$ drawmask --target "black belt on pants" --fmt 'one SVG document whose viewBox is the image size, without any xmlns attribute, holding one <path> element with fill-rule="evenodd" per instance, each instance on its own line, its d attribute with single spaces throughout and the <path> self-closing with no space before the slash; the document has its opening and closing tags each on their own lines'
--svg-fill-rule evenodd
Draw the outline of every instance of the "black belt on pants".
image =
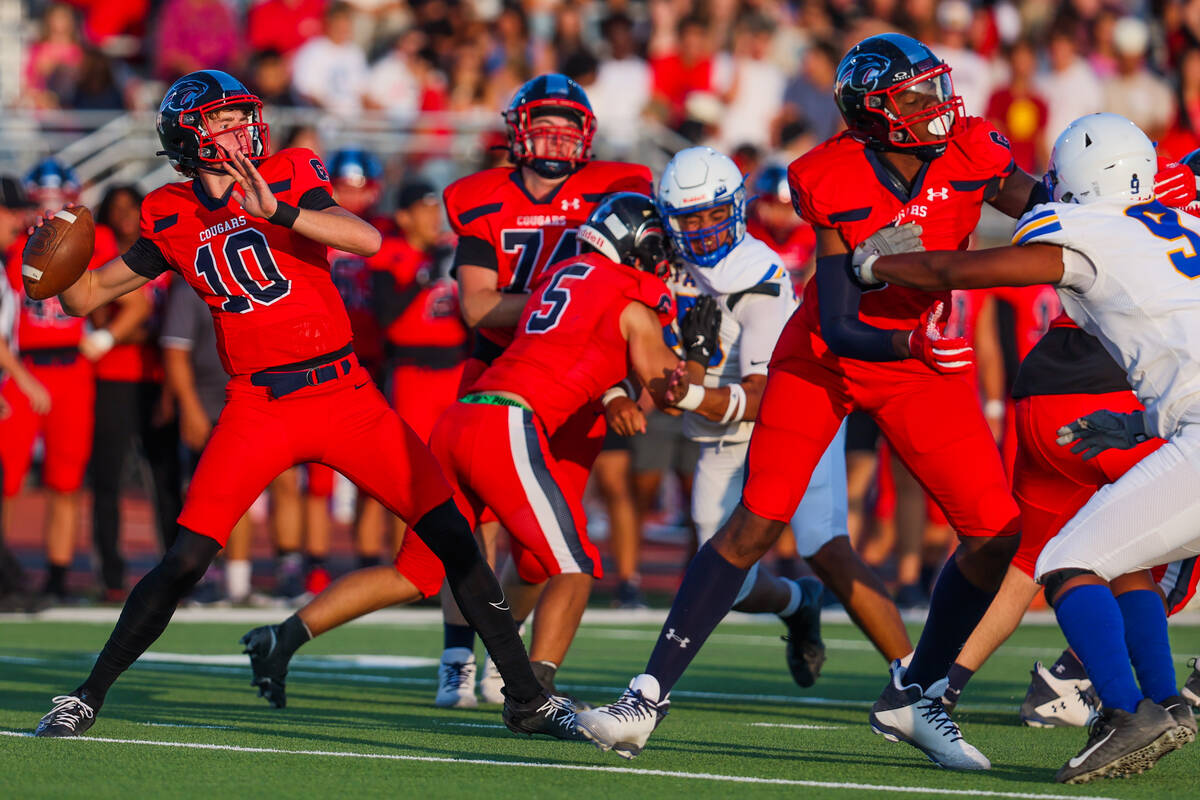
<svg viewBox="0 0 1200 800">
<path fill-rule="evenodd" d="M 81 355 L 76 347 L 53 347 L 25 350 L 20 355 L 36 366 L 67 366 L 76 363 Z"/>
<path fill-rule="evenodd" d="M 251 375 L 251 384 L 268 388 L 276 400 L 300 389 L 325 383 L 348 375 L 357 362 L 353 352 L 352 344 L 348 344 L 339 350 L 305 362 L 262 370 Z"/>
</svg>

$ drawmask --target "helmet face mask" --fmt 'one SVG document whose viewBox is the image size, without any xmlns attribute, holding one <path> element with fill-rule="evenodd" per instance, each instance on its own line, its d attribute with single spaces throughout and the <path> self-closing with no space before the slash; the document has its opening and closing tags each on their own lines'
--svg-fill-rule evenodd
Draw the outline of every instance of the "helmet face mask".
<svg viewBox="0 0 1200 800">
<path fill-rule="evenodd" d="M 160 106 L 156 126 L 164 148 L 159 154 L 168 156 L 176 170 L 191 177 L 202 171 L 222 173 L 221 164 L 232 163 L 234 152 L 241 152 L 253 161 L 260 161 L 270 155 L 269 127 L 263 120 L 262 101 L 238 81 L 225 73 L 212 70 L 205 70 L 187 75 L 173 83 Z"/>
<path fill-rule="evenodd" d="M 834 96 L 851 135 L 875 149 L 905 152 L 926 160 L 940 156 L 953 135 L 955 122 L 965 114 L 962 100 L 954 92 L 949 67 L 917 40 L 898 34 L 883 34 L 865 39 L 849 51 L 838 67 Z"/>
<path fill-rule="evenodd" d="M 529 167 L 540 176 L 549 179 L 564 177 L 576 171 L 591 159 L 596 120 L 584 91 L 573 81 L 560 74 L 538 76 L 522 86 L 503 115 L 508 131 L 508 143 L 511 156 L 516 165 Z"/>
<path fill-rule="evenodd" d="M 743 176 L 733 160 L 709 147 L 701 146 L 684 149 L 675 155 L 664 170 L 656 200 L 674 249 L 683 259 L 702 267 L 714 267 L 740 243 L 746 232 L 746 192 Z"/>
</svg>

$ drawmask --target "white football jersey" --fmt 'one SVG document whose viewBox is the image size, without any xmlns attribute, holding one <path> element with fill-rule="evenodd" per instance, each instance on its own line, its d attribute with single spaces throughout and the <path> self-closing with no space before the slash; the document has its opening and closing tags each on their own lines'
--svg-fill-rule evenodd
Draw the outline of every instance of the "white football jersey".
<svg viewBox="0 0 1200 800">
<path fill-rule="evenodd" d="M 1148 426 L 1164 439 L 1174 434 L 1182 422 L 1200 422 L 1200 280 L 1200 220 L 1154 201 L 1130 204 L 1126 201 L 1102 201 L 1084 205 L 1052 203 L 1037 206 L 1019 221 L 1012 242 L 1023 245 L 1042 243 L 1063 246 L 1064 277 L 1056 289 L 1067 313 L 1079 326 L 1099 339 L 1108 353 L 1125 368 L 1129 383 L 1146 408 Z"/>
<path fill-rule="evenodd" d="M 702 293 L 716 297 L 722 314 L 719 347 L 708 366 L 704 384 L 712 388 L 739 382 L 745 375 L 766 374 L 771 354 L 786 322 L 798 304 L 789 276 L 779 256 L 765 244 L 748 234 L 724 259 L 709 269 L 685 261 L 673 271 L 669 284 L 676 297 L 678 315 L 667 336 L 668 342 L 678 350 L 678 322 Z M 685 412 L 684 434 L 697 441 L 747 441 L 753 429 L 753 422 L 741 422 L 724 425 L 691 412 Z"/>
</svg>

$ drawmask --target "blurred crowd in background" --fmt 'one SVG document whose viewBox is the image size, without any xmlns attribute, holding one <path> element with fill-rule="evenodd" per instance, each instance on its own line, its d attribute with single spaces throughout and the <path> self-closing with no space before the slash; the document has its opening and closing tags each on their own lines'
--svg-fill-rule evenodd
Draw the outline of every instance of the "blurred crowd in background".
<svg viewBox="0 0 1200 800">
<path fill-rule="evenodd" d="M 439 0 L 332 2 L 321 0 L 75 0 L 59 3 L 19 3 L 23 19 L 20 82 L 8 105 L 34 118 L 55 110 L 153 110 L 170 80 L 198 68 L 224 69 L 244 79 L 272 110 L 308 109 L 271 128 L 274 149 L 302 142 L 329 162 L 339 200 L 421 253 L 408 273 L 394 273 L 396 291 L 440 292 L 453 303 L 447 257 L 454 243 L 439 209 L 442 180 L 422 181 L 418 155 L 393 154 L 383 158 L 323 142 L 317 118 L 338 118 L 350 132 L 360 118 L 375 115 L 439 135 L 456 114 L 486 118 L 475 163 L 456 163 L 453 177 L 505 160 L 499 113 L 522 82 L 542 72 L 564 72 L 585 87 L 598 119 L 597 151 L 608 157 L 633 157 L 639 132 L 652 125 L 671 132 L 671 143 L 707 143 L 735 156 L 756 196 L 750 230 L 780 251 L 799 286 L 810 275 L 813 238 L 791 211 L 783 165 L 842 128 L 832 92 L 838 60 L 853 43 L 868 35 L 895 29 L 921 38 L 947 63 L 968 113 L 987 117 L 1009 137 L 1017 164 L 1037 176 L 1044 169 L 1054 137 L 1073 118 L 1095 111 L 1117 111 L 1140 125 L 1167 155 L 1180 157 L 1200 145 L 1200 0 L 999 0 L 995 2 L 959 0 L 609 0 Z M 174 457 L 201 449 L 220 403 L 183 395 L 170 371 L 204 339 L 204 319 L 162 287 L 141 324 L 147 369 L 134 376 L 106 374 L 102 359 L 80 350 L 97 365 L 96 428 L 88 487 L 99 493 L 87 521 L 74 491 L 69 502 L 51 495 L 45 513 L 47 571 L 32 588 L 40 603 L 68 602 L 82 594 L 118 603 L 127 588 L 116 496 L 152 496 L 164 542 L 191 458 Z M 663 573 L 662 593 L 672 592 L 690 542 L 686 497 L 696 457 L 668 421 L 655 417 L 665 427 L 651 448 L 616 444 L 597 463 L 590 510 L 592 528 L 613 543 L 611 594 L 616 605 L 642 605 L 642 574 Z M 335 572 L 386 559 L 398 530 L 321 469 L 298 469 L 282 475 L 245 527 L 269 529 L 276 563 L 252 587 L 292 600 L 321 589 Z M 892 582 L 902 606 L 920 606 L 953 537 L 916 484 L 869 432 L 850 439 L 851 541 Z M 976 297 L 975 334 L 999 340 L 996 368 L 1008 378 L 1029 344 L 1013 340 L 1044 295 Z M 0 184 L 0 221 L 9 227 L 34 205 L 52 206 L 80 192 L 67 164 Z M 106 183 L 97 216 L 123 248 L 137 238 L 139 187 Z M 356 345 L 381 344 L 394 320 L 374 317 L 369 283 L 346 272 L 338 286 L 362 324 Z M 251 599 L 251 545 L 234 545 L 208 595 L 241 601 Z M 1007 438 L 1003 397 L 985 396 L 999 444 Z M 785 574 L 802 569 L 785 542 L 775 557 Z M 651 568 L 636 543 L 645 535 L 662 545 Z M 9 538 L 28 521 L 7 503 Z M 105 382 L 130 381 L 149 387 L 116 394 Z M 25 168 L 50 155 L 30 140 Z M 22 494 L 41 492 L 36 473 L 16 489 Z M 139 453 L 151 469 L 135 469 L 126 454 Z"/>
</svg>

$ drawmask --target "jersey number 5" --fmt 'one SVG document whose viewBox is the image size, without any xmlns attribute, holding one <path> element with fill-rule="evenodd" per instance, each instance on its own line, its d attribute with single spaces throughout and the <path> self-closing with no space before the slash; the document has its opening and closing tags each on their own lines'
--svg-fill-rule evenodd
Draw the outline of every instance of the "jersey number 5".
<svg viewBox="0 0 1200 800">
<path fill-rule="evenodd" d="M 1192 279 L 1200 276 L 1200 235 L 1179 223 L 1177 212 L 1173 209 L 1154 202 L 1130 206 L 1123 212 L 1128 216 L 1144 224 L 1153 236 L 1170 241 L 1185 239 L 1191 250 L 1190 254 L 1186 245 L 1167 253 L 1168 257 L 1176 270 L 1187 278 Z"/>
<path fill-rule="evenodd" d="M 214 295 L 225 297 L 221 310 L 232 313 L 247 313 L 252 310 L 254 302 L 264 305 L 269 305 L 290 293 L 290 282 L 284 278 L 278 268 L 265 236 L 257 229 L 248 228 L 226 236 L 222 247 L 226 268 L 220 269 L 212 249 L 213 243 L 205 243 L 196 251 L 195 266 L 197 274 L 205 280 Z M 261 279 L 251 273 L 251 268 L 255 263 Z M 232 279 L 227 280 L 223 273 Z M 247 258 L 248 252 L 253 258 Z"/>
<path fill-rule="evenodd" d="M 541 296 L 539 308 L 532 313 L 526 322 L 525 329 L 527 333 L 543 333 L 556 327 L 562 314 L 570 303 L 571 298 L 569 285 L 571 281 L 585 277 L 594 268 L 585 264 L 573 264 L 562 269 L 555 274 Z"/>
</svg>

